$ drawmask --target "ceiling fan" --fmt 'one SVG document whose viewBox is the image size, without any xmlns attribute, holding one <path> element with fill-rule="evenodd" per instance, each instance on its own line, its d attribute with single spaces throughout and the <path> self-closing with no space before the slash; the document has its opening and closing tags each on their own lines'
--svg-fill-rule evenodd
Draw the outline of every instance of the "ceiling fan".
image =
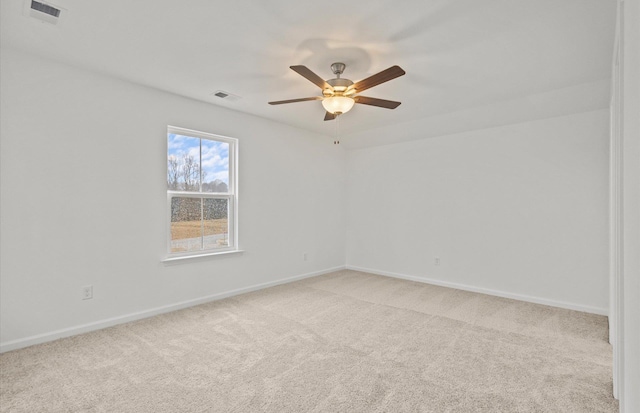
<svg viewBox="0 0 640 413">
<path fill-rule="evenodd" d="M 337 76 L 333 79 L 324 80 L 305 66 L 299 65 L 289 67 L 293 70 L 322 89 L 322 96 L 267 102 L 271 105 L 275 105 L 307 101 L 321 100 L 326 112 L 324 120 L 332 120 L 347 112 L 357 103 L 390 109 L 394 109 L 402 103 L 400 102 L 369 97 L 358 95 L 360 92 L 401 76 L 406 73 L 403 69 L 396 65 L 355 83 L 348 79 L 344 79 L 340 77 L 347 66 L 343 63 L 336 62 L 331 65 L 332 72 Z"/>
</svg>

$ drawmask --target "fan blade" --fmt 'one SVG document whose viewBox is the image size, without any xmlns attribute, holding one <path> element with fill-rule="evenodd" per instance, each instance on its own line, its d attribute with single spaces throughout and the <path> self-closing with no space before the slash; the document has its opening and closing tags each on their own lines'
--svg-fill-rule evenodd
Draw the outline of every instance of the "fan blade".
<svg viewBox="0 0 640 413">
<path fill-rule="evenodd" d="M 399 106 L 401 102 L 368 97 L 362 96 L 356 96 L 354 99 L 356 103 L 374 106 L 390 109 L 394 109 Z"/>
<path fill-rule="evenodd" d="M 406 73 L 403 69 L 396 65 L 360 81 L 357 82 L 353 85 L 350 88 L 360 92 L 383 83 L 404 75 Z"/>
<path fill-rule="evenodd" d="M 326 112 L 324 119 L 324 121 L 332 120 L 336 119 L 337 115 L 333 114 L 329 112 Z"/>
<path fill-rule="evenodd" d="M 301 65 L 295 66 L 290 66 L 290 68 L 313 83 L 319 87 L 324 90 L 327 89 L 333 90 L 332 86 L 328 84 L 325 80 L 320 77 L 305 66 Z"/>
<path fill-rule="evenodd" d="M 322 100 L 323 98 L 318 96 L 316 97 L 312 97 L 295 99 L 279 101 L 267 102 L 271 105 L 275 105 L 292 103 L 305 101 L 309 101 Z"/>
</svg>

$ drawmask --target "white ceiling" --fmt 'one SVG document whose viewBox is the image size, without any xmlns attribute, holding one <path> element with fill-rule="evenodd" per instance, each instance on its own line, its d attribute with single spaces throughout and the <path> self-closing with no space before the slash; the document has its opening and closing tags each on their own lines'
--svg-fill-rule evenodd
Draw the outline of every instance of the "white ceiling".
<svg viewBox="0 0 640 413">
<path fill-rule="evenodd" d="M 320 89 L 288 68 L 302 63 L 325 79 L 333 77 L 329 65 L 340 60 L 348 65 L 343 77 L 357 81 L 396 64 L 408 74 L 367 91 L 366 96 L 403 101 L 395 111 L 360 104 L 341 118 L 340 127 L 343 136 L 369 130 L 412 124 L 427 119 L 446 119 L 453 131 L 471 118 L 486 117 L 489 107 L 493 123 L 503 124 L 529 117 L 550 116 L 571 112 L 573 106 L 584 109 L 585 93 L 590 107 L 607 107 L 609 92 L 601 87 L 610 76 L 616 5 L 614 0 L 419 0 L 406 1 L 354 0 L 339 2 L 323 2 L 304 0 L 239 0 L 226 2 L 209 0 L 112 0 L 108 1 L 58 0 L 50 2 L 65 9 L 57 26 L 24 16 L 24 0 L 1 0 L 1 46 L 21 49 L 63 62 L 328 135 L 335 132 L 335 122 L 324 122 L 321 103 L 316 101 L 277 106 L 267 105 L 268 101 L 319 95 Z M 243 97 L 237 102 L 227 102 L 211 95 L 220 89 Z M 560 102 L 552 91 L 578 91 Z M 451 113 L 462 114 L 451 119 Z"/>
</svg>

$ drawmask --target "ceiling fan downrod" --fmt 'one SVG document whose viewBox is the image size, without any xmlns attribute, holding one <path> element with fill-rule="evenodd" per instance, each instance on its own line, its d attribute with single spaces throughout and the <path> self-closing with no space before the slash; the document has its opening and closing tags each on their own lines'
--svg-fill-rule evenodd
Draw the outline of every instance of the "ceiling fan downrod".
<svg viewBox="0 0 640 413">
<path fill-rule="evenodd" d="M 343 73 L 346 67 L 345 63 L 337 62 L 331 65 L 331 69 L 332 71 L 336 76 L 339 80 L 341 74 Z"/>
</svg>

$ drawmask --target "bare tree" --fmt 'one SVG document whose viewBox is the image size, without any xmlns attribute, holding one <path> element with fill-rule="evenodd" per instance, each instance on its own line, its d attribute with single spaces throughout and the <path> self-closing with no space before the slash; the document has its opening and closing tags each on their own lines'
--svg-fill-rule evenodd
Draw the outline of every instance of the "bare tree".
<svg viewBox="0 0 640 413">
<path fill-rule="evenodd" d="M 183 154 L 180 158 L 172 155 L 167 158 L 167 181 L 168 189 L 172 190 L 195 191 L 200 191 L 200 181 L 204 182 L 206 175 L 206 171 L 200 171 L 200 164 L 196 161 L 194 157 L 188 154 Z"/>
<path fill-rule="evenodd" d="M 182 177 L 183 186 L 182 190 L 189 191 L 200 191 L 200 181 L 199 177 L 200 171 L 200 167 L 199 163 L 195 160 L 193 156 L 184 153 L 181 160 L 180 171 L 181 179 Z"/>
<path fill-rule="evenodd" d="M 180 174 L 179 165 L 178 159 L 172 155 L 167 158 L 167 179 L 168 189 L 173 190 L 178 190 L 178 182 Z"/>
</svg>

